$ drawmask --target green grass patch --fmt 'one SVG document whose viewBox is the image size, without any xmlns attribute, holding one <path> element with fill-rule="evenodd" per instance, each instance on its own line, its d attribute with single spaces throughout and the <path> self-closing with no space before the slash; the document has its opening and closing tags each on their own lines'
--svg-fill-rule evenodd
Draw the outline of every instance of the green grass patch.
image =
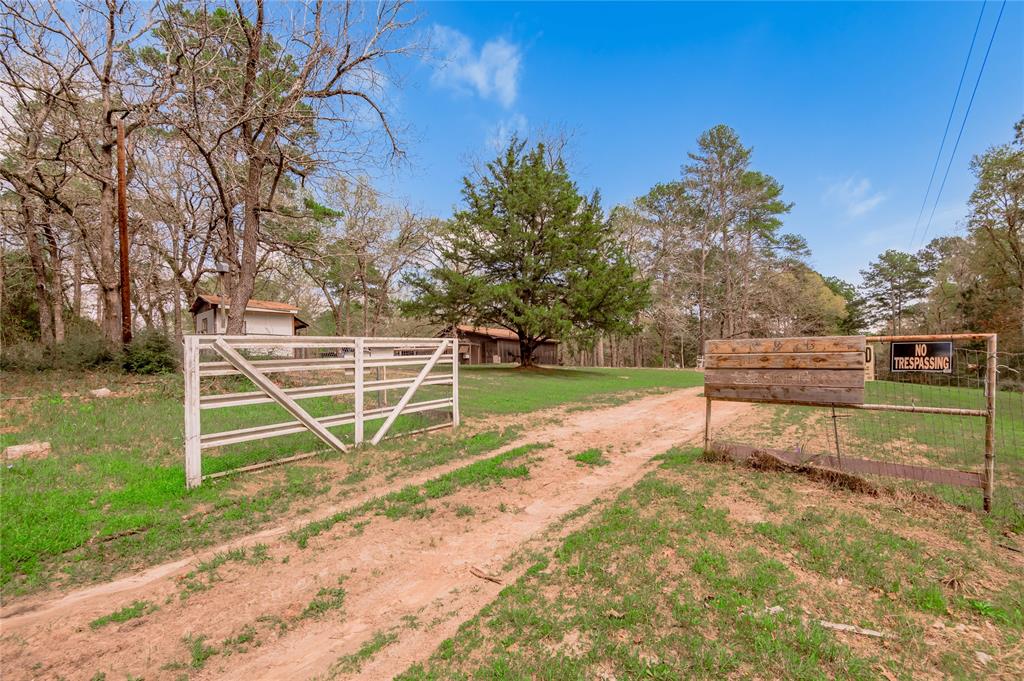
<svg viewBox="0 0 1024 681">
<path fill-rule="evenodd" d="M 98 629 L 112 623 L 120 623 L 143 617 L 157 610 L 157 606 L 145 600 L 138 600 L 121 609 L 98 618 L 90 622 L 91 629 Z"/>
<path fill-rule="evenodd" d="M 339 523 L 344 523 L 372 514 L 382 515 L 393 520 L 406 517 L 423 518 L 433 511 L 426 502 L 453 494 L 460 488 L 471 486 L 485 487 L 505 479 L 528 477 L 528 468 L 523 462 L 513 466 L 508 464 L 543 446 L 537 443 L 519 447 L 498 455 L 478 461 L 432 479 L 421 485 L 410 485 L 400 490 L 369 501 L 356 508 L 340 511 L 326 518 L 311 522 L 288 534 L 301 548 L 305 548 L 311 538 L 329 530 Z"/>
<path fill-rule="evenodd" d="M 710 504 L 710 491 L 696 491 L 667 477 L 681 471 L 694 476 L 696 452 L 675 450 L 665 455 L 663 467 L 627 490 L 583 528 L 569 535 L 550 559 L 539 560 L 451 638 L 442 643 L 424 664 L 415 665 L 397 678 L 405 680 L 460 678 L 472 679 L 711 678 L 756 674 L 768 678 L 876 678 L 871 662 L 845 647 L 828 631 L 785 614 L 752 617 L 773 605 L 795 603 L 794 577 L 784 564 L 749 547 L 733 550 L 735 530 L 729 524 L 727 512 Z"/>
<path fill-rule="evenodd" d="M 336 482 L 327 470 L 314 464 L 295 465 L 262 474 L 265 481 L 254 494 L 245 490 L 253 475 L 209 481 L 197 490 L 185 491 L 183 464 L 183 392 L 180 375 L 157 376 L 140 390 L 132 378 L 113 374 L 51 374 L 4 376 L 9 391 L 35 399 L 5 413 L 5 424 L 12 431 L 0 435 L 0 446 L 35 441 L 50 441 L 54 456 L 44 460 L 22 461 L 0 471 L 0 592 L 7 597 L 59 584 L 73 584 L 109 578 L 122 571 L 254 531 L 299 504 L 322 498 Z M 594 406 L 603 399 L 699 385 L 702 377 L 698 372 L 633 369 L 556 369 L 533 371 L 486 367 L 466 367 L 460 374 L 462 410 L 467 418 L 520 413 L 575 403 Z M 324 454 L 325 459 L 365 457 L 365 461 L 381 461 L 384 474 L 399 475 L 490 451 L 509 441 L 516 433 L 508 429 L 466 437 L 441 435 L 392 440 L 364 453 Z M 256 441 L 204 452 L 203 473 L 212 473 L 324 447 L 309 433 Z M 277 405 L 266 404 L 203 412 L 204 433 L 277 422 L 290 419 Z M 301 400 L 314 417 L 344 410 L 346 405 L 327 397 Z M 400 418 L 393 427 L 397 433 L 426 425 L 418 414 Z M 107 386 L 120 395 L 103 399 L 90 398 L 87 389 Z M 355 486 L 369 474 L 360 464 L 342 484 Z M 242 380 L 223 380 L 224 391 L 252 389 Z M 344 439 L 351 438 L 351 425 L 331 430 Z"/>
<path fill-rule="evenodd" d="M 381 650 L 398 640 L 398 635 L 393 632 L 376 632 L 371 639 L 364 643 L 356 652 L 339 658 L 332 666 L 328 678 L 333 678 L 339 674 L 351 674 L 359 672 L 368 661 Z"/>
<path fill-rule="evenodd" d="M 334 610 L 339 610 L 343 608 L 346 594 L 344 587 L 340 586 L 332 588 L 321 588 L 310 602 L 304 609 L 300 615 L 300 619 L 321 617 L 328 612 Z M 339 579 L 339 584 L 344 580 Z"/>
<path fill-rule="evenodd" d="M 603 466 L 611 463 L 608 459 L 604 457 L 603 453 L 600 449 L 592 448 L 568 457 L 572 460 L 582 465 L 597 466 Z"/>
</svg>

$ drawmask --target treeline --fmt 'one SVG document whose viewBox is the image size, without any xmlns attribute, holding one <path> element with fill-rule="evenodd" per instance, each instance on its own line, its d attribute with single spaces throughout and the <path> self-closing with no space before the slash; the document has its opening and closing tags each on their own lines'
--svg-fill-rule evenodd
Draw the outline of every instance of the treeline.
<svg viewBox="0 0 1024 681">
<path fill-rule="evenodd" d="M 298 306 L 316 334 L 424 335 L 456 322 L 501 325 L 518 333 L 523 358 L 548 337 L 561 339 L 566 364 L 691 366 L 707 338 L 858 333 L 870 330 L 910 332 L 998 331 L 1004 348 L 1024 347 L 1023 134 L 973 159 L 976 182 L 963 235 L 935 239 L 917 253 L 887 251 L 865 269 L 861 286 L 814 272 L 805 240 L 783 228 L 789 209 L 780 181 L 756 167 L 751 151 L 727 125 L 701 133 L 675 176 L 628 204 L 603 211 L 599 195 L 580 191 L 561 153 L 565 141 L 531 145 L 516 139 L 492 161 L 466 176 L 462 204 L 449 219 L 420 214 L 373 188 L 370 172 L 403 156 L 402 125 L 392 117 L 387 76 L 393 61 L 412 48 L 411 16 L 403 2 L 310 5 L 307 12 L 276 12 L 262 2 L 233 5 L 108 3 L 93 7 L 13 1 L 0 4 L 0 296 L 0 336 L 6 365 L 54 365 L 57 357 L 70 366 L 111 361 L 121 340 L 117 162 L 119 128 L 123 129 L 126 157 L 131 309 L 135 331 L 150 331 L 145 347 L 163 347 L 153 335 L 177 337 L 192 330 L 188 308 L 199 292 L 222 294 L 229 302 L 228 333 L 242 332 L 242 313 L 249 298 L 286 300 Z"/>
<path fill-rule="evenodd" d="M 386 205 L 362 176 L 403 155 L 400 125 L 392 118 L 388 95 L 390 62 L 411 48 L 413 14 L 402 0 L 373 3 L 311 3 L 287 10 L 262 0 L 250 3 L 47 3 L 13 0 L 0 4 L 0 208 L 3 227 L 3 342 L 6 349 L 25 341 L 58 346 L 72 335 L 90 335 L 113 346 L 121 342 L 121 292 L 117 214 L 119 133 L 126 153 L 131 309 L 135 327 L 181 334 L 191 329 L 186 310 L 199 291 L 218 292 L 229 300 L 228 333 L 241 333 L 245 303 L 252 297 L 288 298 L 313 311 L 359 301 L 361 329 L 371 330 L 388 311 L 388 296 L 397 288 L 397 274 L 423 247 L 427 221 L 400 206 Z M 333 331 L 352 330 L 347 314 L 337 313 Z"/>
</svg>

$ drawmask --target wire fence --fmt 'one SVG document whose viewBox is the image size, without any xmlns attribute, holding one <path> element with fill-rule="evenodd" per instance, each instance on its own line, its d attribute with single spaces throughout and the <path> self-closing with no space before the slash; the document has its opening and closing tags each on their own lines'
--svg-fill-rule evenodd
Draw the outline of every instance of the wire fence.
<svg viewBox="0 0 1024 681">
<path fill-rule="evenodd" d="M 880 470 L 879 475 L 900 478 L 896 484 L 914 487 L 929 482 L 929 488 L 948 500 L 973 507 L 982 505 L 979 490 L 963 486 L 973 479 L 956 473 L 962 470 L 984 479 L 987 405 L 986 349 L 974 343 L 957 341 L 953 350 L 953 365 L 951 373 L 891 372 L 889 358 L 891 343 L 875 343 L 874 380 L 866 381 L 864 404 L 912 408 L 939 408 L 964 411 L 960 414 L 777 405 L 756 405 L 749 416 L 712 432 L 712 439 L 757 447 L 799 452 L 805 457 L 824 456 L 844 470 L 874 477 L 871 472 Z M 1024 521 L 1024 353 L 998 352 L 994 431 L 995 475 L 994 506 Z M 843 462 L 864 459 L 885 464 L 856 470 L 856 466 L 842 466 Z"/>
</svg>

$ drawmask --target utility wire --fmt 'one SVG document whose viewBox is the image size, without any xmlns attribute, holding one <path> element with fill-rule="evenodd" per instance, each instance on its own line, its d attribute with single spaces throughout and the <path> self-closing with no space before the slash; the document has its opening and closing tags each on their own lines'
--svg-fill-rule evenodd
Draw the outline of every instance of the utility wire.
<svg viewBox="0 0 1024 681">
<path fill-rule="evenodd" d="M 965 60 L 954 98 L 948 115 L 947 121 L 936 157 L 918 215 L 916 219 L 910 245 L 912 249 L 921 220 L 923 215 L 941 157 L 962 87 L 981 23 L 987 4 L 986 2 L 982 2 L 981 10 L 978 17 L 970 45 Z"/>
<path fill-rule="evenodd" d="M 930 214 L 928 222 L 922 235 L 922 246 L 927 235 L 950 170 L 977 92 L 988 58 L 1008 0 L 1003 0 L 980 69 L 959 131 L 952 151 Z"/>
</svg>

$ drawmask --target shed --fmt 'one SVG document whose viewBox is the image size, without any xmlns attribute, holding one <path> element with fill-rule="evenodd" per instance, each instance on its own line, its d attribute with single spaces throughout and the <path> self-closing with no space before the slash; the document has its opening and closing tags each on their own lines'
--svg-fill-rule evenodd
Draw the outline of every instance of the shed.
<svg viewBox="0 0 1024 681">
<path fill-rule="evenodd" d="M 282 302 L 250 299 L 246 307 L 243 323 L 243 333 L 249 335 L 280 335 L 289 336 L 298 335 L 300 330 L 308 328 L 308 324 L 297 316 L 299 310 L 296 306 Z M 199 294 L 190 309 L 193 315 L 196 334 L 222 334 L 226 332 L 229 301 L 221 296 L 208 294 Z"/>
<path fill-rule="evenodd" d="M 518 335 L 510 330 L 499 327 L 480 327 L 468 325 L 457 325 L 455 329 L 460 340 L 460 353 L 463 363 L 472 364 L 486 364 L 513 363 L 519 361 L 520 352 Z M 536 363 L 553 365 L 558 364 L 558 352 L 559 340 L 550 339 L 539 344 L 533 353 Z M 441 334 L 450 335 L 450 329 Z"/>
</svg>

